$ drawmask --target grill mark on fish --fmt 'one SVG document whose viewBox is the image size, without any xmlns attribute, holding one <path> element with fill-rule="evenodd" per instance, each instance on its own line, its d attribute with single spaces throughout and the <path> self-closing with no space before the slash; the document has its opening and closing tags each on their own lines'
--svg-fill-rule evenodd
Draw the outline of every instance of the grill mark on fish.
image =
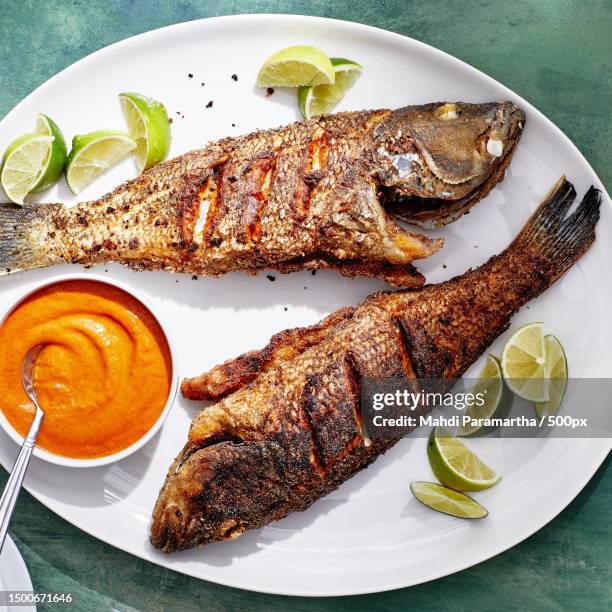
<svg viewBox="0 0 612 612">
<path fill-rule="evenodd" d="M 205 183 L 198 193 L 198 216 L 194 228 L 194 240 L 201 243 L 207 243 L 210 237 L 218 193 L 218 189 L 217 182 L 220 174 L 216 172 L 207 178 Z"/>
<path fill-rule="evenodd" d="M 593 243 L 602 198 L 597 190 L 591 187 L 574 213 L 566 217 L 576 192 L 565 179 L 560 180 L 509 247 L 480 267 L 448 281 L 420 289 L 374 294 L 345 316 L 328 319 L 325 333 L 311 329 L 285 331 L 282 344 L 286 357 L 247 377 L 243 386 L 234 379 L 231 392 L 195 417 L 186 446 L 169 471 L 153 512 L 151 543 L 167 551 L 181 550 L 228 537 L 228 519 L 242 530 L 260 528 L 294 510 L 303 510 L 366 466 L 397 441 L 398 437 L 363 439 L 357 413 L 362 380 L 395 381 L 398 375 L 416 373 L 420 385 L 426 377 L 447 384 L 462 375 L 508 325 L 511 317 L 524 303 L 542 293 L 577 261 Z M 220 430 L 245 440 L 242 445 L 220 444 L 206 446 L 207 439 Z M 224 389 L 223 375 L 233 371 L 228 361 L 222 370 L 216 369 L 216 389 Z M 205 375 L 182 383 L 194 392 L 209 380 Z M 278 356 L 279 341 L 275 339 L 260 355 Z M 417 417 L 429 408 L 419 405 L 414 413 Z M 313 341 L 304 346 L 307 336 Z M 302 413 L 295 415 L 298 404 Z"/>
<path fill-rule="evenodd" d="M 211 188 L 209 204 L 205 222 L 202 233 L 202 242 L 205 246 L 214 247 L 213 240 L 213 235 L 219 223 L 223 209 L 223 196 L 224 192 L 223 187 L 225 163 L 214 168 L 214 173 L 211 179 Z"/>
<path fill-rule="evenodd" d="M 329 145 L 327 135 L 324 133 L 311 141 L 308 147 L 309 157 L 306 169 L 307 174 L 309 174 L 323 171 L 329 152 Z"/>
<path fill-rule="evenodd" d="M 246 241 L 252 244 L 259 242 L 262 234 L 262 217 L 269 200 L 272 189 L 275 176 L 276 162 L 276 154 L 257 161 L 253 166 L 252 169 L 256 176 L 255 181 L 259 183 L 258 188 L 250 194 L 251 196 L 247 201 L 247 205 L 243 214 L 243 222 L 245 225 Z"/>
<path fill-rule="evenodd" d="M 317 401 L 317 397 L 314 391 L 319 383 L 316 375 L 313 375 L 308 378 L 300 399 L 299 407 L 300 423 L 305 429 L 309 436 L 310 452 L 309 461 L 315 472 L 320 478 L 324 478 L 326 472 L 326 468 L 324 458 L 318 443 L 312 420 L 311 412 L 314 408 L 310 404 Z"/>
</svg>

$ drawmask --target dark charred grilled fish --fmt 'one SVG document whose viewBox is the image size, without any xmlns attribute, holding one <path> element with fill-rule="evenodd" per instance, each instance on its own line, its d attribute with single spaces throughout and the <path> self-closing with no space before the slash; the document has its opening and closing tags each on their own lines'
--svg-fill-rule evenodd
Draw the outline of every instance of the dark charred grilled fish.
<svg viewBox="0 0 612 612">
<path fill-rule="evenodd" d="M 460 377 L 498 335 L 507 328 L 511 317 L 524 303 L 542 293 L 578 260 L 594 242 L 601 195 L 592 186 L 575 212 L 566 216 L 576 194 L 572 185 L 562 178 L 509 247 L 479 268 L 449 281 L 419 289 L 374 294 L 358 307 L 342 309 L 314 327 L 284 332 L 274 337 L 268 347 L 217 367 L 206 375 L 184 381 L 182 391 L 189 398 L 222 399 L 197 415 L 191 427 L 187 443 L 171 467 L 154 509 L 151 536 L 152 544 L 169 552 L 238 536 L 248 529 L 258 528 L 295 510 L 303 510 L 369 464 L 397 440 L 391 439 L 364 439 L 360 425 L 360 387 L 362 380 L 411 379 L 452 379 Z"/>
<path fill-rule="evenodd" d="M 525 115 L 510 102 L 483 104 L 431 104 L 400 109 L 336 114 L 241 137 L 225 139 L 156 166 L 135 180 L 128 181 L 101 199 L 68 208 L 58 204 L 21 207 L 0 207 L 0 274 L 66 262 L 89 264 L 117 261 L 137 269 L 158 269 L 210 276 L 240 270 L 254 273 L 266 267 L 286 272 L 306 268 L 335 267 L 348 276 L 374 276 L 399 286 L 420 286 L 425 281 L 409 262 L 432 255 L 443 243 L 405 230 L 392 220 L 382 206 L 397 200 L 396 208 L 407 220 L 440 219 L 452 208 L 450 220 L 480 199 L 501 179 L 521 132 Z"/>
</svg>

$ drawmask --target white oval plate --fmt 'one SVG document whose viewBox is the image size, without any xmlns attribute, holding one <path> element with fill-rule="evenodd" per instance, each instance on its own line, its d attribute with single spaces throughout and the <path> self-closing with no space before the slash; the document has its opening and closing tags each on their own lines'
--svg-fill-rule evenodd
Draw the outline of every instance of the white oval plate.
<svg viewBox="0 0 612 612">
<path fill-rule="evenodd" d="M 9 535 L 7 535 L 0 557 L 0 590 L 5 591 L 21 591 L 32 592 L 33 588 L 27 567 L 21 555 L 19 550 Z M 16 605 L 4 607 L 7 612 L 36 612 L 36 605 Z"/>
<path fill-rule="evenodd" d="M 476 496 L 491 512 L 487 520 L 468 523 L 432 512 L 410 496 L 409 481 L 431 479 L 423 439 L 399 444 L 371 467 L 307 510 L 235 540 L 168 556 L 152 548 L 147 540 L 150 514 L 166 470 L 184 442 L 197 405 L 179 397 L 160 435 L 140 452 L 110 467 L 74 471 L 34 460 L 26 478 L 28 490 L 51 509 L 85 531 L 121 549 L 177 571 L 227 585 L 266 592 L 312 596 L 368 593 L 416 584 L 471 566 L 516 544 L 546 524 L 571 501 L 591 477 L 610 449 L 609 440 L 481 440 L 473 446 L 504 476 L 501 484 Z M 527 126 L 505 181 L 461 220 L 435 233 L 448 239 L 442 252 L 419 266 L 434 283 L 479 264 L 508 244 L 554 181 L 565 172 L 582 194 L 592 182 L 602 188 L 592 169 L 567 138 L 537 110 L 497 82 L 452 57 L 416 41 L 395 34 L 351 23 L 307 17 L 251 15 L 219 18 L 182 24 L 141 35 L 108 47 L 69 67 L 32 93 L 0 123 L 0 144 L 33 127 L 36 112 L 46 112 L 58 122 L 68 137 L 102 127 L 123 128 L 117 93 L 127 90 L 140 91 L 164 101 L 173 117 L 173 156 L 214 139 L 298 120 L 295 93 L 278 91 L 269 99 L 253 85 L 259 66 L 270 53 L 290 44 L 308 43 L 362 63 L 366 71 L 342 103 L 342 109 L 393 107 L 439 100 L 514 100 L 527 112 Z M 115 265 L 95 269 L 134 285 L 150 299 L 170 325 L 176 344 L 181 375 L 192 375 L 241 352 L 263 345 L 274 331 L 315 322 L 334 309 L 358 302 L 381 285 L 374 281 L 344 278 L 335 273 L 276 275 L 276 281 L 234 273 L 219 279 L 198 279 L 161 273 L 134 273 Z M 573 376 L 595 376 L 612 371 L 609 268 L 612 217 L 607 197 L 595 247 L 559 283 L 517 315 L 512 326 L 539 319 L 564 342 Z M 65 266 L 0 279 L 0 307 L 14 300 L 43 278 L 58 277 L 74 268 Z M 129 159 L 82 192 L 82 199 L 97 198 L 134 172 Z M 0 437 L 0 462 L 9 468 L 18 449 L 4 433 Z M 63 182 L 40 199 L 75 202 Z M 506 334 L 491 349 L 499 355 Z"/>
</svg>

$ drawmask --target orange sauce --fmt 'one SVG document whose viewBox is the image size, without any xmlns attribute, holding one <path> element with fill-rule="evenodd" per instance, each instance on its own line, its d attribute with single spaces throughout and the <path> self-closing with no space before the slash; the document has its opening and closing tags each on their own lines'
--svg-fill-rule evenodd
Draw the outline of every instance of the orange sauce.
<svg viewBox="0 0 612 612">
<path fill-rule="evenodd" d="M 22 387 L 21 370 L 23 360 L 29 349 L 38 344 L 45 344 L 34 369 L 34 381 L 40 405 L 45 413 L 37 444 L 48 451 L 65 457 L 87 459 L 110 455 L 126 448 L 138 440 L 154 425 L 164 408 L 171 388 L 172 370 L 169 346 L 161 328 L 149 310 L 140 302 L 122 290 L 98 281 L 74 280 L 55 283 L 38 291 L 19 304 L 9 315 L 0 329 L 0 408 L 14 428 L 23 436 L 28 432 L 35 409 Z"/>
</svg>

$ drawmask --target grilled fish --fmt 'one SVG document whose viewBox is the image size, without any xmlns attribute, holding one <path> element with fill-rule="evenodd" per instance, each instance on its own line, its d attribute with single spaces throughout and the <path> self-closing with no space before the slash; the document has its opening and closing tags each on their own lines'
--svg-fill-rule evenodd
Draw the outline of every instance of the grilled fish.
<svg viewBox="0 0 612 612">
<path fill-rule="evenodd" d="M 66 262 L 93 264 L 116 261 L 135 268 L 213 275 L 240 270 L 254 273 L 267 267 L 285 272 L 306 268 L 334 267 L 347 276 L 374 276 L 400 286 L 420 286 L 425 281 L 410 263 L 440 250 L 442 241 L 404 230 L 383 209 L 393 202 L 407 220 L 441 218 L 453 209 L 448 221 L 483 197 L 502 177 L 522 130 L 525 114 L 509 102 L 482 104 L 446 103 L 387 110 L 342 113 L 240 137 L 224 139 L 161 164 L 96 201 L 82 203 L 70 208 L 57 204 L 24 207 L 0 206 L 0 274 Z"/>
<path fill-rule="evenodd" d="M 418 289 L 374 294 L 356 308 L 343 308 L 314 327 L 284 332 L 274 337 L 269 347 L 229 362 L 200 377 L 183 381 L 183 393 L 192 398 L 221 399 L 194 418 L 185 447 L 171 466 L 154 509 L 150 540 L 155 546 L 171 552 L 214 541 L 237 537 L 247 529 L 259 528 L 295 510 L 303 510 L 369 464 L 398 439 L 365 439 L 360 428 L 360 389 L 363 380 L 454 379 L 460 377 L 498 335 L 507 328 L 511 317 L 524 303 L 542 293 L 576 262 L 594 242 L 600 204 L 599 192 L 591 187 L 574 213 L 566 215 L 576 196 L 572 184 L 561 178 L 510 246 L 479 268 L 442 283 Z"/>
</svg>

